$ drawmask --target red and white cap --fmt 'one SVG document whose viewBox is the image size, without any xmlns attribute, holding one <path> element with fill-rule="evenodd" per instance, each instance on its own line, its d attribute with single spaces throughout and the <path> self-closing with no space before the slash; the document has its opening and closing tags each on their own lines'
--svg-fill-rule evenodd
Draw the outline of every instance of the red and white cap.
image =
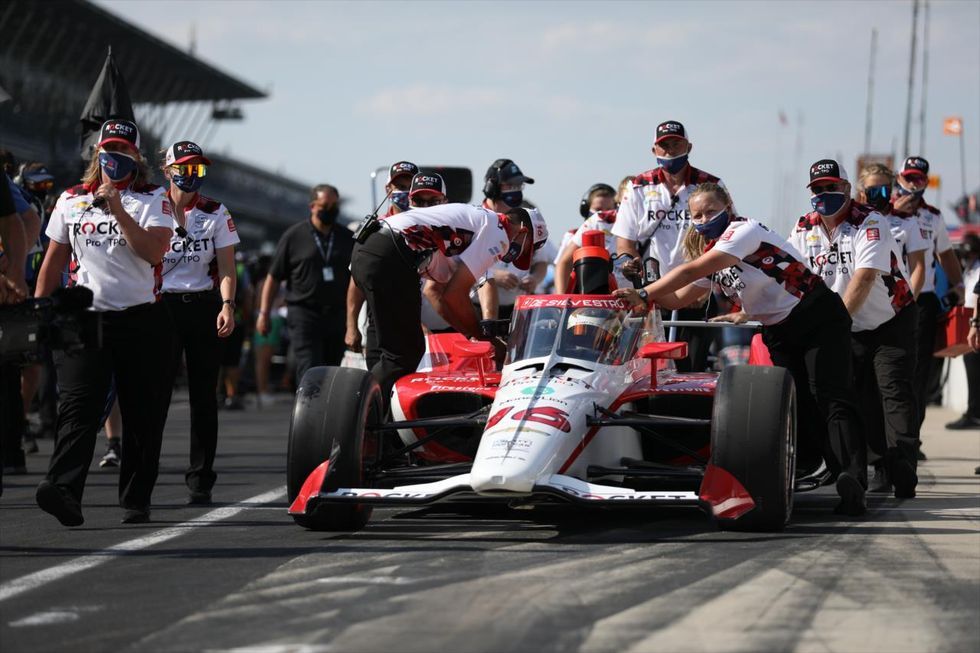
<svg viewBox="0 0 980 653">
<path fill-rule="evenodd" d="M 846 170 L 836 161 L 832 159 L 822 159 L 811 165 L 809 173 L 809 181 L 807 188 L 818 182 L 835 182 L 848 181 Z"/>
<path fill-rule="evenodd" d="M 436 173 L 429 173 L 421 172 L 414 175 L 409 193 L 409 197 L 422 194 L 438 194 L 446 197 L 446 187 L 445 182 L 442 176 Z"/>
<path fill-rule="evenodd" d="M 179 141 L 170 146 L 167 150 L 165 156 L 165 166 L 181 164 L 193 159 L 201 159 L 205 165 L 211 165 L 211 161 L 204 154 L 199 145 L 190 141 Z"/>
<path fill-rule="evenodd" d="M 110 119 L 103 123 L 101 128 L 99 141 L 96 147 L 102 147 L 105 143 L 116 142 L 125 144 L 138 151 L 140 146 L 140 133 L 136 124 L 130 120 L 120 119 Z"/>
<path fill-rule="evenodd" d="M 917 156 L 912 156 L 905 159 L 901 170 L 898 176 L 907 177 L 911 177 L 928 178 L 929 166 L 928 161 L 921 157 Z"/>
</svg>

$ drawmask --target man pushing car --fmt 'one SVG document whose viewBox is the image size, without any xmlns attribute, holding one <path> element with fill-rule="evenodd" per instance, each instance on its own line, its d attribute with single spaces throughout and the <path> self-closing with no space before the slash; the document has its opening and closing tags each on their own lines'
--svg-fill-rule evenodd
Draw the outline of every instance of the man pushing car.
<svg viewBox="0 0 980 653">
<path fill-rule="evenodd" d="M 543 220 L 533 220 L 526 210 L 517 207 L 502 215 L 486 208 L 462 204 L 445 204 L 402 212 L 383 221 L 368 221 L 358 234 L 351 265 L 352 279 L 364 294 L 375 321 L 381 358 L 371 371 L 379 383 L 386 402 L 395 380 L 415 370 L 424 352 L 424 341 L 420 317 L 421 304 L 420 281 L 423 276 L 437 282 L 438 292 L 432 296 L 434 307 L 452 327 L 469 338 L 479 336 L 479 323 L 469 298 L 470 287 L 498 260 L 515 264 L 519 269 L 528 270 L 534 250 L 545 244 L 548 233 Z"/>
</svg>

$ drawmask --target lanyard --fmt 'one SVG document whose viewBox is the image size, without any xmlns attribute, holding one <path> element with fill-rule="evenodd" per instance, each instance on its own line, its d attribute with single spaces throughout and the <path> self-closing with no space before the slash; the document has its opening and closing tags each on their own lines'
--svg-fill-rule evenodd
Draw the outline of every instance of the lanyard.
<svg viewBox="0 0 980 653">
<path fill-rule="evenodd" d="M 325 265 L 330 265 L 330 259 L 333 247 L 334 235 L 332 228 L 329 235 L 326 250 L 325 252 L 320 239 L 320 232 L 311 224 L 310 226 L 313 233 L 315 244 L 322 258 Z"/>
</svg>

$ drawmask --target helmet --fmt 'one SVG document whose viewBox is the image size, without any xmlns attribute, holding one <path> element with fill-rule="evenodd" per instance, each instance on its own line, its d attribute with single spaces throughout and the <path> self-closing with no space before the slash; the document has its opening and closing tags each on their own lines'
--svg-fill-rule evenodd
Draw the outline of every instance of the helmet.
<svg viewBox="0 0 980 653">
<path fill-rule="evenodd" d="M 566 340 L 571 346 L 599 351 L 606 350 L 619 336 L 622 330 L 622 322 L 619 314 L 608 309 L 587 307 L 575 309 L 570 313 L 566 323 Z"/>
</svg>

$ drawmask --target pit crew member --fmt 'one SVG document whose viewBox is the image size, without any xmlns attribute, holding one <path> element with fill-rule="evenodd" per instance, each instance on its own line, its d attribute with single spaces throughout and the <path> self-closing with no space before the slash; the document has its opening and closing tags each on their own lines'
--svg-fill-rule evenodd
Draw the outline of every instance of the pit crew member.
<svg viewBox="0 0 980 653">
<path fill-rule="evenodd" d="M 348 286 L 346 300 L 346 323 L 344 343 L 347 348 L 354 352 L 364 351 L 369 370 L 379 360 L 380 354 L 377 349 L 373 320 L 368 312 L 366 331 L 362 336 L 358 323 L 365 300 L 364 296 L 351 278 Z M 399 161 L 390 166 L 384 189 L 389 200 L 389 207 L 384 217 L 390 217 L 410 208 L 410 200 L 411 182 L 420 171 L 416 164 L 406 161 Z"/>
<path fill-rule="evenodd" d="M 580 211 L 586 219 L 564 246 L 555 262 L 555 293 L 562 294 L 568 292 L 568 281 L 571 274 L 574 251 L 583 244 L 582 236 L 585 231 L 596 230 L 605 233 L 605 245 L 610 254 L 616 254 L 616 237 L 611 232 L 617 216 L 615 197 L 615 190 L 607 184 L 599 183 L 589 187 L 580 205 Z M 629 284 L 621 272 L 621 265 L 614 268 L 618 287 L 628 287 Z"/>
<path fill-rule="evenodd" d="M 916 302 L 919 306 L 917 348 L 913 386 L 918 407 L 917 420 L 920 427 L 925 415 L 930 373 L 934 359 L 933 355 L 937 322 L 941 309 L 940 300 L 936 293 L 935 268 L 938 261 L 946 275 L 955 304 L 962 304 L 965 296 L 962 269 L 952 247 L 944 221 L 939 209 L 926 203 L 922 197 L 928 185 L 929 162 L 922 157 L 913 156 L 906 158 L 898 175 L 893 204 L 895 210 L 913 215 L 918 221 L 922 236 L 932 244 L 925 252 L 925 280 Z"/>
<path fill-rule="evenodd" d="M 849 198 L 851 187 L 844 168 L 834 159 L 821 159 L 810 167 L 809 187 L 814 211 L 800 218 L 789 240 L 803 255 L 808 266 L 842 297 L 852 319 L 852 348 L 857 392 L 861 395 L 865 425 L 871 429 L 878 423 L 878 405 L 883 415 L 884 452 L 885 465 L 897 498 L 915 497 L 918 429 L 912 384 L 917 309 L 908 283 L 901 271 L 900 252 L 885 218 L 870 207 L 856 203 Z M 879 438 L 872 433 L 867 438 L 873 448 Z"/>
<path fill-rule="evenodd" d="M 135 122 L 113 118 L 102 125 L 97 151 L 80 184 L 64 192 L 54 206 L 46 232 L 51 240 L 38 277 L 36 297 L 46 297 L 60 286 L 62 273 L 72 258 L 76 266 L 73 282 L 90 289 L 95 294 L 92 309 L 102 313 L 102 345 L 75 352 L 57 352 L 55 357 L 61 394 L 55 446 L 46 478 L 36 489 L 37 504 L 67 526 L 77 526 L 84 522 L 80 504 L 111 379 L 115 376 L 123 424 L 122 457 L 119 476 L 119 494 L 124 524 L 149 521 L 151 496 L 157 476 L 163 427 L 162 408 L 168 389 L 164 385 L 170 338 L 166 308 L 157 301 L 161 261 L 171 242 L 173 220 L 166 207 L 164 189 L 149 183 L 149 170 L 140 153 L 140 134 Z"/>
<path fill-rule="evenodd" d="M 526 275 L 512 265 L 501 261 L 494 262 L 485 278 L 479 279 L 475 297 L 471 291 L 471 298 L 479 304 L 483 319 L 510 319 L 516 299 L 520 295 L 534 293 L 546 275 L 549 261 L 545 253 L 539 246 L 533 253 L 530 267 Z M 523 190 L 525 184 L 533 184 L 535 180 L 523 174 L 518 165 L 509 159 L 502 158 L 494 161 L 485 174 L 483 191 L 484 195 L 483 207 L 499 213 L 504 213 L 515 207 L 524 207 L 530 215 L 536 230 L 545 229 L 543 217 L 538 209 L 525 205 Z M 535 233 L 535 242 L 544 245 L 539 233 Z"/>
<path fill-rule="evenodd" d="M 753 318 L 763 323 L 763 338 L 776 365 L 787 368 L 793 376 L 797 390 L 798 406 L 797 420 L 802 459 L 823 455 L 830 468 L 838 473 L 836 487 L 841 500 L 836 511 L 851 516 L 865 513 L 863 441 L 858 411 L 853 402 L 850 347 L 850 318 L 841 298 L 808 269 L 799 253 L 785 240 L 757 221 L 733 216 L 731 198 L 722 186 L 707 182 L 691 190 L 688 200 L 693 227 L 683 239 L 687 262 L 641 290 L 619 289 L 614 293 L 644 308 L 653 301 L 668 307 L 687 305 L 717 287 L 743 311 L 714 319 L 740 323 Z"/>
<path fill-rule="evenodd" d="M 680 122 L 669 120 L 657 125 L 652 150 L 657 160 L 658 167 L 637 175 L 621 203 L 612 232 L 617 238 L 617 253 L 629 255 L 633 259 L 622 266 L 627 278 L 643 273 L 644 266 L 641 257 L 650 258 L 656 276 L 662 276 L 684 262 L 683 237 L 690 224 L 688 201 L 690 191 L 699 184 L 709 182 L 725 186 L 719 178 L 691 166 L 688 160 L 692 147 L 688 132 Z M 678 369 L 685 371 L 704 369 L 711 338 L 700 329 L 679 329 L 677 337 L 689 342 L 689 359 L 679 362 Z M 703 320 L 706 314 L 705 307 L 684 307 L 677 312 L 677 320 Z M 649 240 L 648 253 L 640 251 L 640 245 Z"/>
<path fill-rule="evenodd" d="M 162 275 L 162 298 L 173 323 L 172 346 L 167 375 L 168 396 L 164 415 L 165 419 L 181 356 L 185 356 L 190 407 L 190 465 L 184 475 L 189 492 L 189 504 L 209 505 L 216 476 L 213 468 L 217 445 L 218 425 L 216 392 L 221 352 L 220 339 L 230 336 L 235 326 L 235 300 L 237 277 L 235 263 L 235 245 L 240 242 L 232 217 L 223 204 L 200 193 L 211 162 L 195 142 L 179 141 L 170 146 L 165 153 L 163 171 L 170 184 L 168 198 L 173 220 L 174 233 L 168 253 L 164 255 Z"/>
<path fill-rule="evenodd" d="M 420 282 L 423 275 L 445 285 L 437 296 L 433 297 L 435 308 L 456 330 L 468 337 L 479 336 L 478 322 L 469 300 L 469 290 L 497 259 L 515 263 L 519 269 L 528 270 L 538 237 L 535 226 L 526 210 L 515 208 L 502 215 L 485 208 L 461 204 L 446 204 L 426 208 L 414 209 L 377 222 L 355 247 L 351 266 L 352 276 L 365 296 L 376 326 L 381 359 L 371 370 L 379 382 L 386 402 L 394 383 L 399 377 L 415 370 L 424 351 L 420 314 L 421 308 Z M 450 277 L 442 276 L 450 268 L 446 258 L 458 256 L 458 263 Z M 539 242 L 547 240 L 546 230 Z"/>
</svg>

